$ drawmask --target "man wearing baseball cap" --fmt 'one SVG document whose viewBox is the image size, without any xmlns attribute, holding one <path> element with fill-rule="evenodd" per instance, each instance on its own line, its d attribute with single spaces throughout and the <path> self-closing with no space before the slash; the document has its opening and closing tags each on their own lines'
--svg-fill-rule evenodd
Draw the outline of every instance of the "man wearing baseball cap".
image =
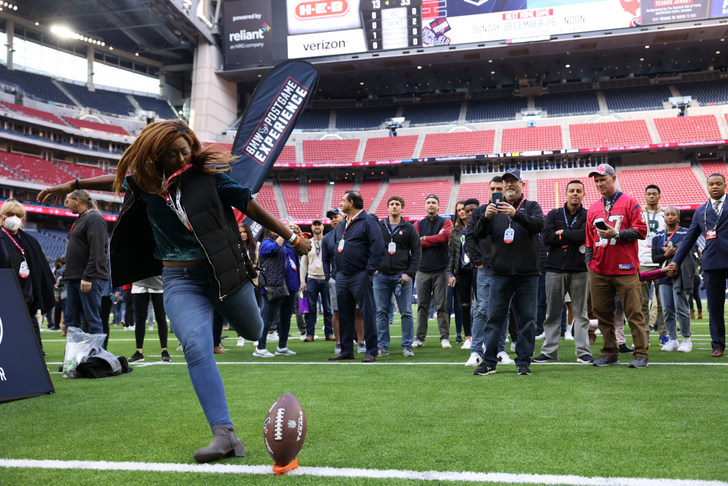
<svg viewBox="0 0 728 486">
<path fill-rule="evenodd" d="M 632 197 L 617 190 L 616 185 L 617 176 L 613 167 L 607 164 L 601 164 L 588 175 L 594 178 L 594 184 L 602 198 L 591 205 L 587 213 L 585 257 L 589 275 L 592 306 L 604 340 L 604 346 L 601 350 L 602 355 L 593 365 L 601 367 L 618 364 L 619 349 L 615 332 L 614 316 L 616 304 L 614 295 L 618 294 L 629 324 L 634 343 L 633 361 L 629 364 L 629 368 L 644 368 L 648 366 L 647 341 L 644 316 L 642 310 L 642 295 L 639 274 L 639 257 L 637 240 L 646 238 L 647 228 L 639 203 Z"/>
<path fill-rule="evenodd" d="M 480 366 L 475 370 L 474 375 L 487 375 L 495 373 L 498 360 L 498 346 L 512 301 L 518 316 L 518 336 L 516 342 L 516 361 L 518 375 L 531 375 L 530 364 L 535 345 L 536 305 L 540 272 L 540 251 L 538 238 L 544 227 L 543 211 L 537 201 L 528 201 L 523 193 L 524 180 L 519 169 L 512 169 L 505 172 L 502 178 L 505 187 L 504 202 L 492 201 L 473 228 L 476 238 L 491 236 L 491 284 L 484 338 L 486 348 Z"/>
</svg>

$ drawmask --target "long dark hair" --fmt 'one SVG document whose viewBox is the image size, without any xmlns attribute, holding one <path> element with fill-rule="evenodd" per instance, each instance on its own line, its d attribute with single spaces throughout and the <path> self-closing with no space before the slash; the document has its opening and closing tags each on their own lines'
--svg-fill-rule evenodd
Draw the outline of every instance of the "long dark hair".
<svg viewBox="0 0 728 486">
<path fill-rule="evenodd" d="M 239 226 L 247 235 L 247 240 L 245 244 L 249 256 L 251 260 L 254 264 L 257 263 L 256 246 L 256 241 L 249 226 L 242 222 Z"/>
<path fill-rule="evenodd" d="M 454 222 L 461 230 L 465 228 L 466 225 L 460 217 L 458 213 L 457 207 L 462 204 L 465 208 L 465 200 L 461 200 L 456 203 L 456 205 L 454 217 Z"/>
</svg>

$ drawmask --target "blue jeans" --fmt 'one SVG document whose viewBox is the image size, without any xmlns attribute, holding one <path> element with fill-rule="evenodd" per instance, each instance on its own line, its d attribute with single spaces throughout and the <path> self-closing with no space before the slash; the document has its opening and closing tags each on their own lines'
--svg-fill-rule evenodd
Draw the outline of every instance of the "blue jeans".
<svg viewBox="0 0 728 486">
<path fill-rule="evenodd" d="M 290 294 L 286 297 L 271 301 L 266 303 L 263 314 L 263 320 L 264 326 L 261 335 L 257 337 L 258 341 L 257 349 L 265 349 L 266 345 L 266 339 L 271 328 L 276 321 L 278 322 L 278 332 L 279 338 L 278 347 L 282 349 L 287 347 L 287 341 L 290 331 L 291 319 L 298 294 L 296 291 L 290 291 Z"/>
<path fill-rule="evenodd" d="M 217 281 L 211 276 L 212 270 L 207 263 L 190 267 L 174 268 L 164 268 L 163 273 L 165 309 L 176 336 L 182 344 L 190 378 L 201 406 L 211 428 L 217 425 L 233 426 L 228 409 L 223 382 L 214 358 L 212 333 L 213 309 L 218 311 L 232 326 L 238 334 L 248 340 L 255 340 L 260 337 L 263 325 L 255 300 L 254 289 L 250 283 L 226 297 L 224 301 L 219 301 Z"/>
<path fill-rule="evenodd" d="M 402 275 L 385 275 L 380 273 L 376 273 L 373 278 L 373 289 L 377 312 L 377 327 L 378 347 L 388 349 L 390 344 L 389 313 L 392 297 L 396 298 L 401 316 L 401 322 L 402 336 L 401 345 L 403 349 L 412 346 L 414 334 L 414 322 L 412 312 L 412 280 L 402 286 L 402 291 L 399 296 L 395 296 L 394 292 Z"/>
<path fill-rule="evenodd" d="M 477 303 L 474 315 L 472 329 L 472 337 L 471 352 L 474 352 L 483 357 L 484 333 L 488 312 L 488 306 L 490 291 L 491 267 L 478 269 L 477 280 Z"/>
<path fill-rule="evenodd" d="M 309 311 L 306 315 L 306 332 L 308 336 L 313 336 L 315 332 L 317 301 L 318 294 L 320 294 L 323 308 L 324 328 L 325 336 L 333 335 L 332 318 L 333 313 L 331 309 L 328 283 L 323 279 L 320 280 L 308 278 L 306 284 L 306 294 L 308 301 Z"/>
<path fill-rule="evenodd" d="M 75 279 L 67 280 L 67 297 L 64 318 L 64 322 L 67 327 L 81 327 L 82 319 L 85 319 L 88 324 L 89 334 L 99 334 L 103 333 L 103 327 L 101 319 L 101 302 L 102 292 L 107 282 L 108 281 L 95 278 L 91 281 L 92 285 L 90 291 L 86 293 L 81 292 L 80 286 L 81 279 Z"/>
<path fill-rule="evenodd" d="M 354 357 L 353 343 L 356 339 L 355 320 L 355 311 L 358 304 L 363 319 L 364 331 L 364 337 L 366 344 L 366 354 L 376 356 L 378 349 L 376 314 L 376 307 L 374 301 L 372 282 L 365 270 L 347 275 L 340 271 L 336 277 L 336 288 L 338 303 L 339 320 L 341 343 L 341 355 Z"/>
<path fill-rule="evenodd" d="M 666 326 L 670 340 L 678 340 L 676 317 L 679 320 L 681 333 L 683 337 L 691 337 L 691 324 L 690 315 L 689 298 L 692 292 L 687 292 L 683 290 L 679 293 L 675 292 L 672 284 L 659 284 L 658 288 Z"/>
<path fill-rule="evenodd" d="M 535 344 L 535 327 L 537 308 L 535 304 L 538 296 L 538 284 L 539 276 L 491 276 L 491 289 L 488 310 L 488 316 L 484 333 L 486 348 L 483 357 L 483 363 L 494 368 L 498 361 L 497 357 L 498 347 L 504 328 L 507 329 L 506 318 L 509 312 L 509 305 L 512 299 L 518 319 L 518 336 L 516 342 L 516 365 L 526 365 L 530 364 Z"/>
</svg>

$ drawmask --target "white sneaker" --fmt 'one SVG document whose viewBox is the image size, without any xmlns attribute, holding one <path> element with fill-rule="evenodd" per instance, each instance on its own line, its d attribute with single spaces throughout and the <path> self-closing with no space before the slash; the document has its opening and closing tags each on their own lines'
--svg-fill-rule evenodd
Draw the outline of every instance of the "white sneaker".
<svg viewBox="0 0 728 486">
<path fill-rule="evenodd" d="M 274 332 L 268 334 L 267 340 L 271 340 L 274 341 L 279 339 L 279 336 L 277 332 L 276 331 L 272 331 Z"/>
<path fill-rule="evenodd" d="M 468 350 L 471 349 L 471 345 L 472 343 L 471 339 L 466 339 L 464 343 L 461 348 L 462 349 Z"/>
<path fill-rule="evenodd" d="M 591 319 L 593 320 L 589 320 L 590 328 L 591 329 L 595 330 L 598 329 L 598 320 L 596 319 Z"/>
<path fill-rule="evenodd" d="M 451 349 L 452 347 L 448 339 L 442 339 L 441 341 L 441 345 L 443 349 Z"/>
<path fill-rule="evenodd" d="M 259 340 L 258 342 L 257 340 L 253 342 L 253 346 L 257 347 L 257 346 L 259 342 Z"/>
<path fill-rule="evenodd" d="M 420 348 L 425 346 L 425 345 L 424 341 L 421 341 L 417 339 L 415 339 L 412 345 L 413 348 Z"/>
<path fill-rule="evenodd" d="M 600 328 L 599 330 L 598 328 L 594 331 L 595 335 L 600 335 L 602 334 L 600 330 Z"/>
<path fill-rule="evenodd" d="M 671 339 L 660 349 L 663 351 L 677 351 L 679 347 L 679 344 L 677 340 L 673 340 Z"/>
<path fill-rule="evenodd" d="M 260 349 L 256 348 L 256 349 L 252 355 L 255 357 L 260 357 L 267 358 L 274 357 L 274 354 L 270 353 L 267 349 Z"/>
<path fill-rule="evenodd" d="M 497 355 L 499 362 L 499 364 L 513 364 L 515 363 L 508 355 L 504 350 Z"/>
<path fill-rule="evenodd" d="M 178 351 L 183 351 L 183 347 L 181 343 L 179 343 L 178 347 L 175 349 Z"/>
<path fill-rule="evenodd" d="M 692 350 L 692 342 L 689 336 L 688 338 L 684 338 L 683 342 L 680 345 L 677 350 L 679 352 L 691 352 Z"/>
<path fill-rule="evenodd" d="M 514 342 L 515 343 L 511 343 L 510 350 L 510 351 L 515 353 L 516 351 L 516 343 Z"/>
<path fill-rule="evenodd" d="M 307 334 L 306 333 L 302 333 L 300 337 L 301 342 L 302 341 L 305 341 L 307 336 Z"/>
<path fill-rule="evenodd" d="M 507 337 L 506 335 L 505 343 L 507 344 L 509 341 L 508 335 Z"/>
<path fill-rule="evenodd" d="M 565 333 L 567 335 L 571 335 L 572 333 L 572 331 L 573 325 L 567 325 L 567 327 Z"/>
<path fill-rule="evenodd" d="M 128 327 L 127 326 L 127 330 L 131 331 L 135 331 L 136 327 L 137 326 L 133 325 Z"/>
<path fill-rule="evenodd" d="M 276 348 L 276 350 L 275 355 L 279 355 L 290 356 L 296 355 L 296 352 L 293 352 L 286 347 L 284 348 Z"/>
<path fill-rule="evenodd" d="M 481 358 L 478 354 L 478 353 L 473 352 L 468 360 L 465 364 L 466 367 L 477 367 L 479 366 L 481 362 Z"/>
<path fill-rule="evenodd" d="M 573 325 L 568 325 L 565 334 L 565 340 L 569 341 L 573 341 L 575 339 L 574 338 L 572 334 L 572 329 Z"/>
<path fill-rule="evenodd" d="M 545 340 L 545 332 L 543 332 L 535 337 L 536 340 Z"/>
<path fill-rule="evenodd" d="M 152 324 L 151 323 L 148 327 L 148 330 L 152 331 L 154 328 Z"/>
<path fill-rule="evenodd" d="M 243 337 L 238 337 L 237 346 L 241 347 L 244 346 L 245 340 Z"/>
</svg>

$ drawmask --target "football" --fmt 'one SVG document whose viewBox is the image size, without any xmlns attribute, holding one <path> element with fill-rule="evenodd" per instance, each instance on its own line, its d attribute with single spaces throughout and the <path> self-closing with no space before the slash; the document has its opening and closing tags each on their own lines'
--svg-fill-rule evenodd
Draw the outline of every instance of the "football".
<svg viewBox="0 0 728 486">
<path fill-rule="evenodd" d="M 277 466 L 286 466 L 294 460 L 301 449 L 306 438 L 307 424 L 305 413 L 300 403 L 292 393 L 285 393 L 276 400 L 271 407 L 264 421 L 264 437 L 265 447 Z"/>
</svg>

